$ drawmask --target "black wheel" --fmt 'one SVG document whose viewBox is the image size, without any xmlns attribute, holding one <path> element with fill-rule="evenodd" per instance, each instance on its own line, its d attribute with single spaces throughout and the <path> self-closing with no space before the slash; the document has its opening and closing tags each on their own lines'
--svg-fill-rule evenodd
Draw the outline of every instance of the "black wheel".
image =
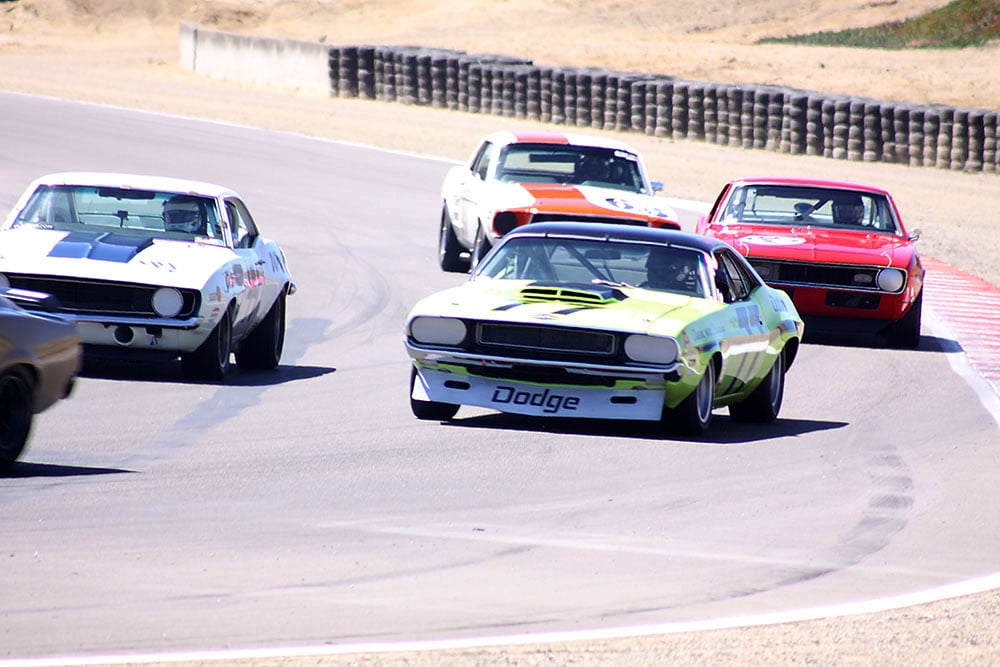
<svg viewBox="0 0 1000 667">
<path fill-rule="evenodd" d="M 0 374 L 0 469 L 8 469 L 24 450 L 30 433 L 34 411 L 34 398 L 33 385 L 29 376 L 25 371 L 18 369 L 11 369 Z"/>
<path fill-rule="evenodd" d="M 662 419 L 669 430 L 679 435 L 690 436 L 699 436 L 707 431 L 712 421 L 712 410 L 715 397 L 716 383 L 715 365 L 710 361 L 695 390 L 676 407 L 672 409 L 664 407 Z"/>
<path fill-rule="evenodd" d="M 453 418 L 457 413 L 459 409 L 460 405 L 439 402 L 418 400 L 413 398 L 413 388 L 416 381 L 417 373 L 416 368 L 411 368 L 410 387 L 410 402 L 411 410 L 415 417 L 422 420 L 447 421 Z"/>
<path fill-rule="evenodd" d="M 766 376 L 759 386 L 743 402 L 730 405 L 729 410 L 731 418 L 736 421 L 747 422 L 768 423 L 777 420 L 783 398 L 785 373 L 784 352 L 782 351 L 777 358 Z"/>
<path fill-rule="evenodd" d="M 919 346 L 922 314 L 922 301 L 923 293 L 922 291 L 913 302 L 904 317 L 890 327 L 887 333 L 888 342 L 890 346 L 897 348 L 915 348 Z"/>
<path fill-rule="evenodd" d="M 477 229 L 475 244 L 471 254 L 470 271 L 474 271 L 481 259 L 492 249 L 492 244 L 487 235 L 481 223 Z"/>
<path fill-rule="evenodd" d="M 442 210 L 439 232 L 439 247 L 438 251 L 440 268 L 447 272 L 467 272 L 470 268 L 470 261 L 461 257 L 463 250 L 454 231 L 447 208 L 445 205 Z"/>
<path fill-rule="evenodd" d="M 231 352 L 232 320 L 228 309 L 205 341 L 193 352 L 182 355 L 182 370 L 185 377 L 192 380 L 217 381 L 223 379 L 229 367 Z"/>
<path fill-rule="evenodd" d="M 264 318 L 240 345 L 239 349 L 236 354 L 236 363 L 241 369 L 252 370 L 269 370 L 274 368 L 278 365 L 282 353 L 285 334 L 285 293 L 283 289 Z"/>
</svg>

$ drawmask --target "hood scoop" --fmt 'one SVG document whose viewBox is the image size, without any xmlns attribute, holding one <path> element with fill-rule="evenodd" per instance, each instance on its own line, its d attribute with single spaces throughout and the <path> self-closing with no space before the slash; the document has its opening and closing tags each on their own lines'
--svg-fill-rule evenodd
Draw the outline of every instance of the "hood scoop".
<svg viewBox="0 0 1000 667">
<path fill-rule="evenodd" d="M 153 244 L 153 237 L 146 235 L 120 234 L 101 232 L 84 232 L 76 231 L 68 234 L 54 246 L 48 256 L 57 257 L 87 259 L 127 263 L 139 253 Z"/>
<path fill-rule="evenodd" d="M 553 302 L 570 303 L 583 306 L 598 306 L 625 300 L 627 296 L 617 287 L 609 286 L 597 286 L 582 284 L 576 285 L 572 284 L 535 282 L 522 289 L 520 295 L 522 300 L 528 302 Z"/>
</svg>

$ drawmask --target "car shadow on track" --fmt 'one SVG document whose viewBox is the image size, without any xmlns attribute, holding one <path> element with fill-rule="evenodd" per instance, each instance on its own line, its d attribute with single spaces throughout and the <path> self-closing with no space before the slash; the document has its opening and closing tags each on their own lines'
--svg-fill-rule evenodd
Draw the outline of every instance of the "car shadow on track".
<svg viewBox="0 0 1000 667">
<path fill-rule="evenodd" d="M 807 328 L 802 344 L 811 345 L 822 345 L 840 347 L 881 349 L 889 352 L 903 350 L 922 352 L 943 353 L 961 351 L 962 347 L 958 341 L 950 338 L 944 338 L 928 335 L 922 335 L 916 348 L 898 348 L 890 346 L 884 337 L 876 334 L 867 334 L 824 331 L 811 332 Z"/>
<path fill-rule="evenodd" d="M 782 438 L 800 436 L 810 433 L 848 427 L 848 422 L 793 419 L 781 419 L 769 424 L 758 424 L 735 422 L 722 410 L 714 415 L 711 427 L 707 433 L 697 437 L 685 437 L 672 434 L 666 426 L 656 423 L 585 419 L 543 418 L 500 413 L 453 419 L 442 424 L 447 426 L 478 429 L 493 429 L 555 433 L 567 435 L 626 438 L 699 444 L 739 444 L 758 443 Z"/>
<path fill-rule="evenodd" d="M 29 462 L 23 461 L 16 461 L 7 469 L 0 469 L 0 479 L 9 478 L 52 478 L 86 476 L 127 473 L 133 473 L 136 471 L 118 468 L 101 468 L 82 466 L 61 465 Z"/>
<path fill-rule="evenodd" d="M 123 381 L 137 381 L 188 384 L 209 384 L 217 386 L 273 386 L 295 381 L 315 378 L 335 372 L 337 368 L 321 366 L 279 365 L 276 369 L 265 371 L 244 371 L 236 367 L 232 368 L 220 382 L 197 382 L 185 378 L 182 372 L 180 362 L 157 363 L 113 360 L 85 360 L 80 376 L 85 377 Z"/>
</svg>

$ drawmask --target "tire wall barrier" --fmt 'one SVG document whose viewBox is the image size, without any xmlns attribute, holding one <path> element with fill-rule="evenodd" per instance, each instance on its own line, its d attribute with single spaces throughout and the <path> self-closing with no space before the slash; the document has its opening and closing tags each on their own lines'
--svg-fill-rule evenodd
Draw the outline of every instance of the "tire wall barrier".
<svg viewBox="0 0 1000 667">
<path fill-rule="evenodd" d="M 180 29 L 180 62 L 183 69 L 214 78 L 278 86 L 343 97 L 383 101 L 545 122 L 575 127 L 640 133 L 660 137 L 697 140 L 730 146 L 855 161 L 880 162 L 974 172 L 1000 173 L 1000 111 L 857 98 L 770 85 L 722 84 L 681 79 L 669 76 L 591 68 L 542 66 L 510 56 L 408 46 L 340 46 L 226 33 L 183 22 Z"/>
</svg>

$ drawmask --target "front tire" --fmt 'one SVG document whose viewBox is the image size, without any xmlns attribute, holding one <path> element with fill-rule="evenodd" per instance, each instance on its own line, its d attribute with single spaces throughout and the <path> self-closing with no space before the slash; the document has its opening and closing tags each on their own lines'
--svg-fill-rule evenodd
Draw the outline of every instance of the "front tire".
<svg viewBox="0 0 1000 667">
<path fill-rule="evenodd" d="M 34 395 L 33 384 L 27 372 L 15 368 L 6 371 L 0 375 L 0 469 L 8 469 L 22 453 L 26 445 L 31 429 L 34 411 Z"/>
<path fill-rule="evenodd" d="M 485 230 L 480 223 L 477 229 L 475 244 L 471 254 L 470 268 L 470 272 L 475 270 L 479 263 L 492 248 L 492 244 Z"/>
<path fill-rule="evenodd" d="M 417 376 L 416 368 L 411 368 L 410 387 L 410 404 L 413 415 L 417 418 L 422 420 L 447 421 L 453 418 L 457 413 L 459 409 L 460 405 L 431 401 L 426 401 L 413 398 L 413 390 Z"/>
<path fill-rule="evenodd" d="M 716 387 L 716 376 L 714 362 L 710 361 L 695 390 L 673 409 L 664 407 L 661 420 L 665 423 L 666 428 L 676 434 L 684 436 L 699 436 L 705 433 L 711 425 Z"/>
<path fill-rule="evenodd" d="M 777 419 L 783 399 L 785 373 L 784 352 L 782 351 L 776 359 L 767 375 L 758 387 L 743 402 L 730 405 L 729 410 L 730 416 L 734 421 L 745 422 L 768 423 L 773 422 Z"/>
<path fill-rule="evenodd" d="M 278 366 L 282 354 L 285 335 L 285 293 L 283 289 L 264 318 L 241 344 L 236 354 L 236 362 L 239 368 L 247 370 L 271 370 Z"/>
<path fill-rule="evenodd" d="M 453 228 L 446 204 L 442 209 L 441 220 L 439 230 L 439 247 L 438 251 L 440 268 L 447 272 L 468 272 L 470 268 L 470 261 L 461 257 L 463 250 Z"/>
<path fill-rule="evenodd" d="M 191 380 L 214 381 L 222 380 L 228 370 L 231 355 L 232 319 L 228 309 L 205 341 L 193 352 L 182 354 L 182 370 L 185 377 Z"/>
<path fill-rule="evenodd" d="M 887 334 L 888 342 L 891 347 L 898 348 L 915 348 L 919 346 L 922 314 L 922 301 L 923 295 L 922 291 L 913 302 L 904 317 L 889 327 Z"/>
</svg>

